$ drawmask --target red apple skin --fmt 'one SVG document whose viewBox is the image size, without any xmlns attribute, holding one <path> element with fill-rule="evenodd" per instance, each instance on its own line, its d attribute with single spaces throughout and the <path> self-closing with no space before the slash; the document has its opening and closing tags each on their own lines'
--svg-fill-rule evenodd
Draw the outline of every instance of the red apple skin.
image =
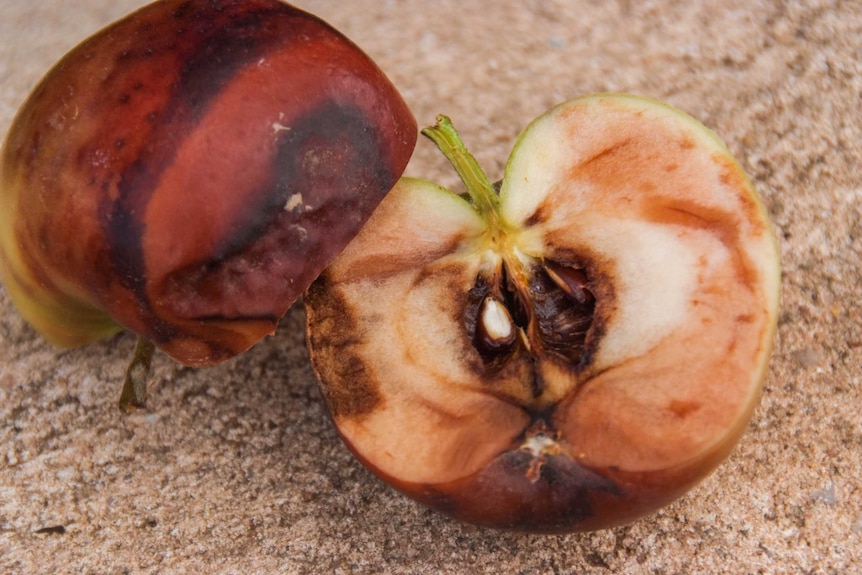
<svg viewBox="0 0 862 575">
<path fill-rule="evenodd" d="M 718 466 L 730 453 L 744 430 L 741 426 L 731 442 L 715 450 L 707 457 L 678 468 L 644 472 L 636 472 L 584 466 L 567 457 L 548 456 L 537 481 L 530 481 L 526 476 L 532 458 L 514 446 L 472 476 L 445 484 L 421 484 L 400 481 L 375 467 L 358 453 L 352 450 L 369 469 L 403 494 L 456 520 L 494 529 L 550 534 L 562 534 L 611 528 L 629 524 L 677 500 L 703 479 L 704 470 Z"/>
<path fill-rule="evenodd" d="M 209 365 L 242 352 L 273 330 L 285 311 L 359 229 L 400 176 L 416 144 L 416 123 L 403 100 L 381 70 L 349 40 L 319 19 L 276 0 L 169 0 L 152 3 L 94 35 L 65 56 L 40 82 L 14 119 L 3 149 L 0 177 L 0 271 L 9 294 L 28 321 L 56 345 L 77 346 L 126 328 L 151 340 L 165 352 L 187 365 Z"/>
</svg>

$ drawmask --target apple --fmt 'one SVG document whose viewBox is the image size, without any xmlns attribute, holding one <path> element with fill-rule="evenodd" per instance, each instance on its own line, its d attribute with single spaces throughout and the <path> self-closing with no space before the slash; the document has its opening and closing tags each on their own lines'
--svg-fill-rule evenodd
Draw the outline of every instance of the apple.
<svg viewBox="0 0 862 575">
<path fill-rule="evenodd" d="M 274 329 L 280 318 L 333 257 L 348 243 L 400 176 L 418 138 L 415 120 L 390 80 L 356 45 L 318 18 L 276 0 L 161 0 L 146 6 L 91 36 L 59 61 L 38 84 L 17 113 L 0 154 L 0 276 L 11 299 L 28 322 L 54 344 L 65 347 L 84 345 L 127 328 L 143 338 L 129 371 L 137 389 L 123 404 L 141 403 L 149 357 L 154 346 L 186 365 L 211 365 L 243 352 Z"/>
<path fill-rule="evenodd" d="M 779 283 L 779 259 L 769 217 L 745 173 L 716 135 L 681 111 L 654 100 L 622 94 L 596 94 L 564 102 L 538 118 L 519 136 L 499 184 L 492 185 L 445 116 L 425 132 L 452 162 L 467 187 L 463 196 L 420 179 L 402 178 L 358 235 L 309 288 L 305 297 L 309 349 L 331 416 L 348 446 L 370 470 L 407 495 L 456 519 L 498 528 L 550 533 L 600 529 L 630 522 L 678 498 L 717 467 L 738 442 L 757 404 L 776 326 Z"/>
</svg>

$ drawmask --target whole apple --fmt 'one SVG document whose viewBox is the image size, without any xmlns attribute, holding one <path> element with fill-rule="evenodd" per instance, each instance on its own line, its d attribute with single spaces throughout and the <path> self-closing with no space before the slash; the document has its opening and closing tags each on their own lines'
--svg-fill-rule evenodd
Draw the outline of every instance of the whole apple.
<svg viewBox="0 0 862 575">
<path fill-rule="evenodd" d="M 0 277 L 21 315 L 50 341 L 64 347 L 85 344 L 126 328 L 142 336 L 144 354 L 152 344 L 182 363 L 197 366 L 216 363 L 244 351 L 273 330 L 290 305 L 355 234 L 401 174 L 413 150 L 417 134 L 415 121 L 394 86 L 362 50 L 320 19 L 276 0 L 159 0 L 105 28 L 72 50 L 38 84 L 15 117 L 0 156 Z"/>
</svg>

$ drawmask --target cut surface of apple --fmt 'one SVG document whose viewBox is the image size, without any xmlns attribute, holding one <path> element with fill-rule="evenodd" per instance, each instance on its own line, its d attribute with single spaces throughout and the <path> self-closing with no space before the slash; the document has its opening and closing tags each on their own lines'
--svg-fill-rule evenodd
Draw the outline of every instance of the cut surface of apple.
<svg viewBox="0 0 862 575">
<path fill-rule="evenodd" d="M 768 215 L 742 169 L 714 133 L 685 114 L 659 102 L 635 96 L 602 94 L 566 101 L 535 120 L 517 140 L 500 184 L 492 187 L 445 118 L 425 132 L 453 162 L 469 190 L 463 197 L 425 181 L 403 178 L 344 252 L 327 268 L 306 294 L 309 346 L 331 414 L 347 444 L 370 469 L 408 495 L 457 519 L 494 527 L 542 532 L 586 530 L 623 524 L 669 503 L 710 473 L 730 452 L 745 429 L 758 399 L 771 348 L 778 308 L 779 262 Z"/>
</svg>

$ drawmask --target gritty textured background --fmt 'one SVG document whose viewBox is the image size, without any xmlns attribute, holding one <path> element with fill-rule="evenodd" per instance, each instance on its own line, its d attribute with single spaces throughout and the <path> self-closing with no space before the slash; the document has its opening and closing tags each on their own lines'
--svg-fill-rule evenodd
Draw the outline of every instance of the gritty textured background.
<svg viewBox="0 0 862 575">
<path fill-rule="evenodd" d="M 775 222 L 784 268 L 780 327 L 762 402 L 739 448 L 717 472 L 677 503 L 628 527 L 588 534 L 545 537 L 493 532 L 456 524 L 412 503 L 376 480 L 348 454 L 328 422 L 303 343 L 303 311 L 297 305 L 277 333 L 243 356 L 214 368 L 193 371 L 157 358 L 149 412 L 122 417 L 115 408 L 120 381 L 134 341 L 128 334 L 74 352 L 52 349 L 24 324 L 0 289 L 0 573 L 160 573 L 517 574 L 862 573 L 862 154 L 862 2 L 791 2 L 739 0 L 668 1 L 536 0 L 487 2 L 478 0 L 303 1 L 299 3 L 341 29 L 375 58 L 400 88 L 423 127 L 439 112 L 450 114 L 492 179 L 498 178 L 515 137 L 530 120 L 563 99 L 594 91 L 627 91 L 669 100 L 717 131 L 751 174 Z M 137 0 L 2 0 L 0 7 L 0 132 L 5 132 L 15 110 L 48 67 L 81 39 L 142 3 Z M 429 142 L 422 140 L 407 173 L 452 185 L 457 177 Z"/>
</svg>

